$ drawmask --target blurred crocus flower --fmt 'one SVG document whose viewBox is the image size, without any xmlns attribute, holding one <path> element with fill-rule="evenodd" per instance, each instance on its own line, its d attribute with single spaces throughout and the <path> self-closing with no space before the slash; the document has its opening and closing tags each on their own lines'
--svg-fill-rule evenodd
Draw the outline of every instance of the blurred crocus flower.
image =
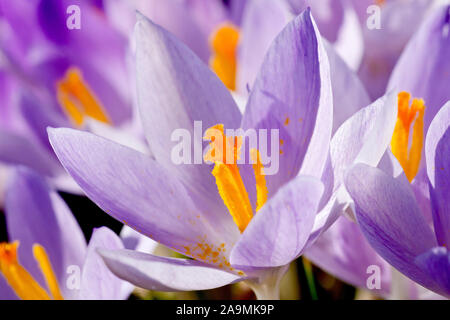
<svg viewBox="0 0 450 320">
<path fill-rule="evenodd" d="M 31 299 L 35 300 L 58 299 L 126 299 L 133 289 L 132 285 L 116 277 L 109 271 L 96 251 L 98 248 L 119 249 L 124 247 L 120 238 L 107 228 L 103 227 L 95 230 L 88 245 L 78 224 L 67 206 L 57 193 L 44 183 L 41 176 L 24 167 L 15 170 L 8 188 L 5 209 L 8 235 L 11 243 L 0 243 L 0 298 L 5 299 Z"/>
<path fill-rule="evenodd" d="M 132 91 L 128 81 L 127 52 L 127 40 L 117 30 L 113 29 L 104 15 L 93 1 L 70 1 L 37 0 L 33 1 L 0 1 L 0 18 L 1 24 L 0 47 L 0 81 L 2 85 L 0 129 L 0 160 L 5 163 L 20 164 L 28 166 L 45 175 L 52 177 L 59 189 L 71 191 L 78 189 L 64 177 L 62 169 L 54 155 L 48 141 L 46 130 L 47 126 L 83 128 L 107 134 L 111 131 L 96 123 L 103 123 L 107 127 L 126 126 L 132 121 Z M 75 6 L 79 9 L 80 29 L 69 29 L 67 22 L 75 13 L 68 9 Z"/>
<path fill-rule="evenodd" d="M 154 159 L 135 151 L 89 133 L 68 129 L 49 129 L 50 141 L 63 165 L 91 199 L 112 216 L 147 236 L 195 260 L 164 258 L 132 251 L 103 250 L 102 254 L 109 268 L 120 277 L 145 288 L 168 291 L 208 289 L 246 279 L 260 298 L 276 297 L 278 283 L 288 264 L 302 254 L 314 224 L 323 186 L 320 180 L 327 159 L 333 111 L 329 70 L 327 56 L 309 9 L 290 23 L 278 36 L 269 50 L 242 116 L 228 90 L 201 60 L 171 34 L 140 15 L 136 28 L 138 101 L 144 128 Z M 171 157 L 171 137 L 175 129 L 184 128 L 195 138 L 194 145 L 202 143 L 193 122 L 199 120 L 207 129 L 206 136 L 215 128 L 225 139 L 223 128 L 278 130 L 280 143 L 278 171 L 272 175 L 264 175 L 261 170 L 265 171 L 256 151 L 255 164 L 238 166 L 235 162 L 227 163 L 220 157 L 224 150 L 220 143 L 213 145 L 217 153 L 209 152 L 204 159 L 214 161 L 214 170 L 207 164 L 175 164 Z"/>
<path fill-rule="evenodd" d="M 426 136 L 425 151 L 434 228 L 431 228 L 427 222 L 409 182 L 403 174 L 394 177 L 377 168 L 359 164 L 352 168 L 346 178 L 346 187 L 354 200 L 357 220 L 364 234 L 369 242 L 378 253 L 398 270 L 421 285 L 439 294 L 450 297 L 450 254 L 447 249 L 450 241 L 449 181 L 450 177 L 450 102 L 447 102 L 433 119 Z"/>
<path fill-rule="evenodd" d="M 133 1 L 113 0 L 105 3 L 105 11 L 109 18 L 119 26 L 127 35 L 131 33 L 136 21 L 135 12 L 137 10 L 172 33 L 192 50 L 200 58 L 209 65 L 224 83 L 228 89 L 236 93 L 236 98 L 247 99 L 249 89 L 253 84 L 266 52 L 274 38 L 293 17 L 285 1 L 258 0 L 240 1 L 231 1 L 226 7 L 221 0 L 204 1 L 200 0 L 169 0 L 161 2 L 157 0 L 143 1 Z"/>
<path fill-rule="evenodd" d="M 359 18 L 361 24 L 363 35 L 364 54 L 358 72 L 358 74 L 366 87 L 372 99 L 379 97 L 385 92 L 391 73 L 395 66 L 407 43 L 421 25 L 425 17 L 427 17 L 433 4 L 438 1 L 432 0 L 410 0 L 406 1 L 400 0 L 351 0 Z"/>
</svg>

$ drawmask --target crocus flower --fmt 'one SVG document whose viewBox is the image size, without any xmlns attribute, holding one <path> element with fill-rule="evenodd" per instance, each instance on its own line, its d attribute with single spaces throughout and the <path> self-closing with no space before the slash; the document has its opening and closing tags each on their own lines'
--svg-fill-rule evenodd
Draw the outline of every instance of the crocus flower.
<svg viewBox="0 0 450 320">
<path fill-rule="evenodd" d="M 446 103 L 434 118 L 427 132 L 425 146 L 427 162 L 427 171 L 433 218 L 434 229 L 430 228 L 419 206 L 414 193 L 409 182 L 403 174 L 393 177 L 379 169 L 361 164 L 357 165 L 351 169 L 346 178 L 346 186 L 355 202 L 356 217 L 362 231 L 369 242 L 378 253 L 398 270 L 421 285 L 439 294 L 450 297 L 450 254 L 447 249 L 450 237 L 449 210 L 448 202 L 449 194 L 449 188 L 448 184 L 450 171 L 449 165 L 450 137 L 450 102 Z"/>
<path fill-rule="evenodd" d="M 100 248 L 119 249 L 124 247 L 119 237 L 106 227 L 95 230 L 88 245 L 78 224 L 69 209 L 56 192 L 43 182 L 42 177 L 27 168 L 23 167 L 16 170 L 10 182 L 6 198 L 6 206 L 5 210 L 8 235 L 11 243 L 0 243 L 0 298 L 5 299 L 36 299 L 40 300 L 53 299 L 126 299 L 134 287 L 114 276 L 106 267 L 96 250 Z"/>
<path fill-rule="evenodd" d="M 429 122 L 433 119 L 443 103 L 450 98 L 447 88 L 449 83 L 448 72 L 449 68 L 448 59 L 443 57 L 448 50 L 448 38 L 445 31 L 448 27 L 448 6 L 443 6 L 430 15 L 408 45 L 394 70 L 390 83 L 393 90 L 408 90 L 415 96 L 424 99 L 414 99 L 411 104 L 411 94 L 402 91 L 398 96 L 398 112 L 395 117 L 399 119 L 394 126 L 385 126 L 388 132 L 376 131 L 379 136 L 384 135 L 391 138 L 391 151 L 386 151 L 384 164 L 380 163 L 384 168 L 400 167 L 412 183 L 409 188 L 414 191 L 415 198 L 426 218 L 431 218 L 431 204 L 428 189 L 428 179 L 425 171 L 428 164 L 428 156 L 424 157 L 423 143 L 424 137 L 429 130 Z M 331 231 L 315 246 L 310 249 L 311 259 L 316 263 L 332 273 L 340 275 L 349 282 L 358 285 L 363 283 L 363 271 L 369 266 L 368 261 L 372 261 L 376 265 L 384 265 L 379 263 L 371 250 L 365 250 L 364 258 L 358 264 L 350 251 L 342 245 L 337 251 L 338 243 L 343 241 L 339 238 L 351 239 L 350 235 L 353 234 L 360 249 L 364 248 L 356 231 L 356 226 L 352 227 L 346 223 L 339 223 L 346 228 L 333 227 L 335 231 Z M 357 141 L 361 139 L 358 123 L 368 123 L 374 121 L 369 118 L 356 118 L 360 115 L 356 114 L 337 131 L 331 142 L 332 160 L 335 168 L 341 168 L 341 174 L 333 176 L 342 179 L 351 162 L 336 165 L 336 160 L 341 161 L 346 157 L 333 156 L 333 150 L 351 150 Z M 390 287 L 388 280 L 391 272 L 383 271 L 384 291 Z M 411 72 L 411 64 L 424 69 L 416 73 Z M 427 55 L 428 47 L 433 47 L 434 56 Z M 341 131 L 350 130 L 354 128 L 353 132 L 343 136 Z M 434 86 L 423 86 L 422 83 L 434 83 Z M 356 268 L 358 272 L 351 273 L 352 268 Z M 329 240 L 336 236 L 334 243 Z M 349 211 L 354 212 L 353 208 L 349 206 Z M 407 138 L 411 136 L 411 141 Z M 349 266 L 349 270 L 344 269 Z"/>
<path fill-rule="evenodd" d="M 94 1 L 63 1 L 43 0 L 41 1 L 0 1 L 0 19 L 2 23 L 2 30 L 0 38 L 0 48 L 2 59 L 0 66 L 0 80 L 2 84 L 2 93 L 0 104 L 1 115 L 0 150 L 0 159 L 2 163 L 26 165 L 47 176 L 62 190 L 74 192 L 79 191 L 77 187 L 67 179 L 48 142 L 46 126 L 85 128 L 113 137 L 118 135 L 88 119 L 94 119 L 101 123 L 128 128 L 132 119 L 131 91 L 128 85 L 127 55 L 127 41 L 117 30 L 113 29 Z M 80 28 L 71 30 L 65 25 L 68 18 L 67 7 L 77 5 L 82 16 Z"/>
<path fill-rule="evenodd" d="M 267 55 L 250 96 L 243 118 L 230 94 L 219 79 L 183 44 L 168 32 L 141 16 L 136 26 L 138 102 L 147 140 L 154 155 L 153 159 L 128 148 L 89 133 L 68 129 L 49 129 L 50 141 L 61 162 L 90 198 L 109 214 L 140 232 L 195 260 L 164 258 L 132 251 L 105 250 L 101 252 L 109 268 L 120 277 L 145 288 L 163 290 L 192 290 L 212 288 L 247 279 L 260 298 L 277 297 L 277 284 L 287 265 L 301 254 L 309 237 L 323 191 L 323 186 L 319 179 L 325 166 L 332 127 L 332 100 L 327 57 L 309 9 L 290 23 L 275 40 Z M 175 129 L 184 128 L 194 137 L 194 145 L 202 145 L 193 126 L 196 120 L 202 121 L 203 126 L 220 132 L 222 128 L 265 129 L 278 129 L 281 146 L 278 173 L 264 176 L 261 171 L 262 164 L 256 153 L 256 164 L 237 167 L 236 162 L 224 163 L 220 156 L 224 149 L 219 142 L 205 158 L 214 161 L 214 169 L 208 164 L 174 164 L 171 158 L 171 135 Z"/>
</svg>

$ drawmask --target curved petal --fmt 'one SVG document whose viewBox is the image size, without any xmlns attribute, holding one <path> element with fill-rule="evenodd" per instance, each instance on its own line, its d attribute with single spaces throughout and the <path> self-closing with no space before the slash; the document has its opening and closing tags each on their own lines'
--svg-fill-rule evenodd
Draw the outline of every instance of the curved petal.
<svg viewBox="0 0 450 320">
<path fill-rule="evenodd" d="M 301 254 L 311 231 L 319 202 L 323 192 L 323 184 L 317 179 L 300 175 L 280 189 L 261 209 L 252 220 L 233 249 L 230 258 L 231 264 L 239 269 L 283 266 L 291 262 Z"/>
<path fill-rule="evenodd" d="M 287 25 L 274 41 L 266 56 L 248 102 L 243 119 L 243 128 L 249 128 L 273 130 L 279 130 L 280 144 L 279 170 L 277 174 L 266 177 L 269 194 L 274 194 L 279 187 L 300 173 L 315 176 L 320 178 L 327 158 L 329 141 L 332 127 L 332 96 L 328 60 L 309 8 Z"/>
<path fill-rule="evenodd" d="M 437 290 L 434 281 L 414 264 L 414 260 L 417 256 L 435 246 L 436 241 L 432 232 L 419 209 L 412 191 L 408 186 L 383 172 L 379 169 L 370 167 L 364 164 L 357 164 L 348 173 L 345 180 L 345 185 L 355 203 L 356 217 L 363 233 L 374 249 L 387 261 L 394 267 L 418 283 L 432 290 Z"/>
<path fill-rule="evenodd" d="M 87 249 L 86 258 L 82 269 L 80 290 L 78 298 L 82 300 L 122 300 L 127 299 L 133 289 L 129 284 L 113 275 L 106 266 L 101 256 L 98 254 L 97 249 L 103 249 L 116 250 L 123 249 L 123 245 L 120 239 L 116 234 L 106 227 L 104 227 L 94 230 Z"/>
<path fill-rule="evenodd" d="M 427 166 L 427 171 L 430 183 L 430 192 L 432 209 L 435 231 L 439 244 L 443 246 L 450 245 L 450 164 L 450 102 L 448 102 L 438 113 L 430 125 L 426 138 L 425 151 Z"/>
<path fill-rule="evenodd" d="M 119 277 L 145 289 L 161 291 L 180 291 L 205 290 L 219 287 L 242 280 L 240 276 L 219 269 L 197 261 L 191 260 L 161 257 L 129 250 L 98 250 L 109 269 Z"/>
<path fill-rule="evenodd" d="M 213 214 L 202 207 L 202 203 L 194 202 L 188 193 L 184 184 L 172 174 L 151 158 L 132 149 L 86 132 L 63 128 L 59 129 L 49 129 L 49 137 L 54 150 L 64 167 L 90 198 L 106 212 L 141 233 L 189 256 L 199 256 L 208 261 L 212 260 L 211 253 L 223 243 L 228 246 L 235 233 L 236 226 L 224 223 L 229 216 L 223 211 L 224 219 L 217 213 Z M 219 258 L 224 258 L 222 253 Z"/>
<path fill-rule="evenodd" d="M 55 191 L 50 190 L 41 177 L 30 170 L 25 168 L 18 168 L 7 190 L 5 207 L 7 226 L 10 241 L 20 240 L 19 253 L 19 258 L 21 262 L 37 280 L 44 284 L 43 278 L 37 267 L 32 250 L 33 244 L 39 244 L 44 247 L 51 263 L 64 297 L 69 299 L 73 297 L 76 293 L 66 287 L 67 268 L 72 265 L 81 266 L 84 260 L 86 249 L 86 242 L 83 234 L 75 219 L 66 204 Z"/>
<path fill-rule="evenodd" d="M 450 35 L 449 31 L 450 23 L 450 6 L 444 5 L 438 8 L 426 18 L 424 22 L 414 36 L 409 42 L 392 73 L 389 83 L 388 88 L 400 91 L 406 91 L 411 93 L 413 97 L 423 98 L 426 104 L 425 121 L 425 133 L 429 125 L 441 106 L 450 99 L 450 91 L 448 90 L 450 69 L 450 59 L 448 59 L 450 52 Z"/>
<path fill-rule="evenodd" d="M 153 23 L 138 13 L 138 21 L 135 28 L 138 102 L 143 127 L 147 140 L 156 160 L 164 167 L 170 170 L 181 179 L 196 186 L 198 196 L 202 196 L 202 201 L 209 199 L 217 199 L 216 203 L 221 203 L 211 172 L 212 168 L 202 162 L 203 131 L 219 123 L 223 124 L 225 128 L 234 129 L 239 128 L 241 118 L 241 114 L 231 95 L 223 84 L 211 70 L 188 48 L 167 31 Z M 189 164 L 175 164 L 172 155 L 172 150 L 175 145 L 173 135 L 181 130 L 189 136 L 183 136 L 183 143 L 187 138 L 190 157 Z M 199 127 L 193 128 L 196 120 Z"/>
<path fill-rule="evenodd" d="M 324 42 L 330 64 L 330 70 L 333 95 L 333 133 L 349 118 L 358 111 L 370 104 L 370 99 L 363 85 L 355 73 L 349 67 L 346 63 L 337 53 L 329 43 Z"/>
<path fill-rule="evenodd" d="M 425 253 L 416 258 L 416 262 L 423 270 L 431 275 L 431 276 L 442 289 L 441 293 L 444 293 L 448 298 L 450 295 L 450 252 L 444 247 L 436 247 L 431 249 Z"/>
</svg>

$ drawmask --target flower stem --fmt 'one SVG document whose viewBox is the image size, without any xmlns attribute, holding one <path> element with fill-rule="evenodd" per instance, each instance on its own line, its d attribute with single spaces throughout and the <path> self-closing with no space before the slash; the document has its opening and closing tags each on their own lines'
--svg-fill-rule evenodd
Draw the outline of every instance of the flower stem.
<svg viewBox="0 0 450 320">
<path fill-rule="evenodd" d="M 289 265 L 275 268 L 265 272 L 256 279 L 250 280 L 245 281 L 250 287 L 254 292 L 258 300 L 280 300 L 280 284 L 281 280 L 285 274 L 289 267 Z"/>
<path fill-rule="evenodd" d="M 310 261 L 303 257 L 302 256 L 302 260 L 306 278 L 307 280 L 310 293 L 312 300 L 318 300 L 318 297 L 314 279 L 314 275 L 312 270 L 312 266 L 310 262 Z"/>
</svg>

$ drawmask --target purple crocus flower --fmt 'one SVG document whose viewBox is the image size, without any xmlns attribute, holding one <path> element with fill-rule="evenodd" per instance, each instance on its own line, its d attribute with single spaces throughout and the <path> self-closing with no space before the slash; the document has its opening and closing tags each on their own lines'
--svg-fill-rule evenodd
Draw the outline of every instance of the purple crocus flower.
<svg viewBox="0 0 450 320">
<path fill-rule="evenodd" d="M 450 237 L 449 210 L 448 201 L 450 188 L 448 184 L 450 171 L 449 165 L 450 151 L 450 101 L 441 109 L 432 121 L 427 133 L 425 146 L 427 162 L 427 171 L 433 218 L 434 230 L 429 226 L 419 205 L 410 184 L 403 174 L 393 177 L 379 169 L 361 164 L 357 165 L 351 169 L 346 178 L 346 186 L 355 203 L 356 217 L 362 231 L 369 242 L 378 253 L 398 270 L 416 282 L 429 289 L 450 298 L 450 254 L 447 249 Z"/>
<path fill-rule="evenodd" d="M 98 248 L 119 249 L 124 247 L 119 237 L 105 227 L 95 230 L 88 245 L 78 224 L 69 209 L 60 197 L 44 183 L 41 176 L 24 167 L 17 168 L 11 179 L 7 193 L 5 210 L 8 235 L 11 243 L 0 243 L 0 298 L 8 299 L 126 299 L 131 292 L 133 288 L 130 284 L 117 278 L 109 271 L 96 251 Z"/>
<path fill-rule="evenodd" d="M 168 32 L 141 16 L 136 26 L 138 100 L 144 130 L 155 159 L 89 133 L 68 129 L 49 129 L 50 141 L 62 164 L 92 200 L 114 217 L 147 236 L 195 260 L 166 258 L 124 250 L 102 250 L 101 253 L 110 269 L 120 277 L 145 288 L 171 291 L 208 289 L 246 279 L 260 298 L 276 297 L 279 278 L 285 271 L 288 264 L 302 254 L 314 224 L 323 186 L 319 179 L 325 166 L 332 127 L 332 101 L 328 61 L 321 39 L 308 9 L 290 23 L 278 36 L 269 50 L 242 116 L 229 92 L 215 75 L 183 44 Z M 193 125 L 196 120 L 202 121 L 204 128 L 216 127 L 254 129 L 278 129 L 281 148 L 278 173 L 264 176 L 250 165 L 225 164 L 216 158 L 212 176 L 210 164 L 173 164 L 170 147 L 172 132 L 181 127 L 199 139 Z M 232 171 L 234 178 L 226 178 L 217 170 Z M 252 205 L 256 203 L 258 211 L 252 220 Z M 261 169 L 261 163 L 257 161 L 256 167 Z"/>
</svg>

